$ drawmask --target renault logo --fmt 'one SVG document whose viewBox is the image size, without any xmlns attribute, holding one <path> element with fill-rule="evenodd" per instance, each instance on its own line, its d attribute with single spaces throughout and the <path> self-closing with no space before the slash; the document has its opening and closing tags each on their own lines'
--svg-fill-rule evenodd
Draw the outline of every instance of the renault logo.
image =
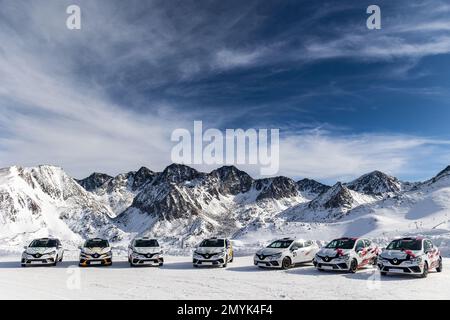
<svg viewBox="0 0 450 320">
<path fill-rule="evenodd" d="M 398 259 L 396 258 L 394 258 L 393 261 L 394 264 L 398 264 Z"/>
<path fill-rule="evenodd" d="M 329 257 L 325 257 L 324 259 L 327 263 L 330 259 Z"/>
</svg>

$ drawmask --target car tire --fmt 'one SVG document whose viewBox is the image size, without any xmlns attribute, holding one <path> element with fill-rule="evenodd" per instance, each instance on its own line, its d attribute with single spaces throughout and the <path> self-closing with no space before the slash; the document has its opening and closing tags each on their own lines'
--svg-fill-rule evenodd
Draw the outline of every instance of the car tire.
<svg viewBox="0 0 450 320">
<path fill-rule="evenodd" d="M 358 267 L 358 263 L 356 259 L 353 259 L 350 264 L 349 272 L 354 274 L 355 273 L 357 272 Z"/>
<path fill-rule="evenodd" d="M 59 262 L 59 258 L 58 255 L 55 259 L 54 264 L 53 262 L 52 266 L 57 266 L 58 260 Z"/>
<path fill-rule="evenodd" d="M 281 268 L 284 270 L 288 270 L 287 269 L 291 268 L 292 264 L 292 262 L 290 258 L 289 257 L 285 257 L 285 259 L 284 257 L 281 264 Z"/>
<path fill-rule="evenodd" d="M 194 269 L 195 268 L 198 268 L 198 265 L 197 264 L 193 264 Z"/>
<path fill-rule="evenodd" d="M 425 262 L 422 273 L 420 276 L 422 278 L 427 278 L 428 274 L 428 264 L 429 263 Z"/>
<path fill-rule="evenodd" d="M 436 267 L 436 272 L 441 273 L 443 269 L 443 265 L 442 258 L 441 256 L 439 259 L 439 264 L 437 268 Z"/>
<path fill-rule="evenodd" d="M 387 273 L 385 272 L 380 272 L 381 276 L 387 276 Z"/>
<path fill-rule="evenodd" d="M 21 264 L 21 267 L 24 268 L 26 267 L 26 264 Z"/>
<path fill-rule="evenodd" d="M 227 267 L 228 261 L 228 254 L 225 258 L 225 261 L 223 265 L 222 263 L 222 267 L 225 268 Z"/>
<path fill-rule="evenodd" d="M 232 263 L 234 259 L 234 255 L 232 255 L 230 261 L 228 262 Z"/>
<path fill-rule="evenodd" d="M 160 264 L 159 262 L 159 267 L 161 267 L 165 264 L 162 262 Z"/>
</svg>

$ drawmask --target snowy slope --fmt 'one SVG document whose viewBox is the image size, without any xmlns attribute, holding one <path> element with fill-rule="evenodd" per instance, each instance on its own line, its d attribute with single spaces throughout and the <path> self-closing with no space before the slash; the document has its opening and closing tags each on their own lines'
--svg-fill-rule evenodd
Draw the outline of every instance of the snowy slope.
<svg viewBox="0 0 450 320">
<path fill-rule="evenodd" d="M 59 167 L 41 166 L 34 168 L 24 168 L 16 166 L 0 170 L 0 240 L 2 244 L 21 245 L 33 237 L 53 235 L 72 242 L 79 241 L 83 238 L 96 235 L 104 235 L 114 239 L 120 239 L 121 232 L 111 224 L 110 211 L 96 200 L 94 196 L 81 187 Z"/>
<path fill-rule="evenodd" d="M 379 299 L 407 300 L 426 299 L 450 299 L 450 272 L 444 272 L 439 274 L 432 272 L 426 280 L 404 276 L 380 277 L 379 273 L 369 266 L 355 274 L 337 273 L 320 273 L 310 265 L 287 270 L 263 270 L 254 266 L 251 256 L 237 257 L 226 269 L 216 268 L 193 268 L 190 256 L 167 256 L 165 265 L 161 268 L 130 268 L 124 257 L 120 258 L 116 257 L 112 267 L 79 269 L 75 260 L 66 261 L 50 270 L 46 267 L 20 268 L 17 256 L 0 257 L 0 299 L 200 299 L 205 300 L 218 299 L 222 300 L 251 299 L 271 300 L 308 299 L 326 300 L 331 299 L 362 299 L 366 300 Z M 450 261 L 444 258 L 444 269 L 450 268 Z"/>
</svg>

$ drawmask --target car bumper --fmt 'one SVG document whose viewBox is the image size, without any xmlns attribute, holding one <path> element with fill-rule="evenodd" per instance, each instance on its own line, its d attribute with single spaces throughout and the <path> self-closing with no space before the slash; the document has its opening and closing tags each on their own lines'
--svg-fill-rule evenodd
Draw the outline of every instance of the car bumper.
<svg viewBox="0 0 450 320">
<path fill-rule="evenodd" d="M 130 263 L 135 266 L 141 266 L 145 265 L 152 266 L 158 266 L 164 263 L 164 261 L 163 257 L 148 258 L 133 256 L 130 259 Z"/>
<path fill-rule="evenodd" d="M 403 263 L 399 265 L 395 265 L 388 262 L 378 262 L 378 267 L 381 272 L 400 274 L 422 274 L 424 265 L 422 264 L 405 264 Z"/>
<path fill-rule="evenodd" d="M 112 259 L 111 257 L 107 258 L 96 259 L 90 258 L 86 258 L 82 257 L 84 258 L 80 258 L 79 265 L 82 266 L 88 266 L 101 265 L 105 266 L 112 265 Z"/>
<path fill-rule="evenodd" d="M 220 266 L 225 264 L 225 257 L 216 258 L 208 259 L 194 257 L 193 260 L 193 265 L 200 266 Z"/>
<path fill-rule="evenodd" d="M 28 258 L 22 258 L 21 263 L 23 265 L 51 265 L 55 263 L 55 261 L 56 257 L 36 258 L 30 258 L 26 257 Z"/>
<path fill-rule="evenodd" d="M 281 268 L 282 265 L 281 260 L 282 259 L 276 259 L 272 260 L 266 259 L 263 260 L 259 259 L 254 259 L 254 265 L 259 267 L 268 268 Z"/>
<path fill-rule="evenodd" d="M 348 261 L 338 260 L 336 261 L 326 262 L 320 259 L 316 259 L 312 261 L 314 265 L 317 269 L 325 270 L 338 271 L 348 271 L 350 268 L 350 262 Z"/>
</svg>

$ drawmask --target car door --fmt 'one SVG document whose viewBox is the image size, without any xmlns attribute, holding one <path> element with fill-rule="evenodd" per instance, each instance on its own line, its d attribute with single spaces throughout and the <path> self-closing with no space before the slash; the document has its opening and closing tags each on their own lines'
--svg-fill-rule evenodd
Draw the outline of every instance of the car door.
<svg viewBox="0 0 450 320">
<path fill-rule="evenodd" d="M 355 252 L 358 259 L 358 264 L 360 264 L 363 262 L 365 254 L 366 254 L 365 245 L 363 240 L 361 239 L 359 240 L 357 240 L 355 247 Z"/>
<path fill-rule="evenodd" d="M 59 258 L 61 258 L 63 255 L 64 250 L 60 241 L 58 239 L 57 241 L 57 253 Z"/>
<path fill-rule="evenodd" d="M 435 247 L 434 246 L 430 240 L 425 240 L 424 243 L 424 251 L 428 258 L 430 263 L 430 267 L 434 267 L 437 263 L 439 258 L 438 251 L 439 250 Z"/>
<path fill-rule="evenodd" d="M 230 240 L 226 239 L 225 243 L 226 245 L 226 249 L 228 256 L 229 261 L 231 261 L 233 258 L 233 251 L 232 247 L 231 242 Z"/>
<path fill-rule="evenodd" d="M 372 260 L 376 254 L 376 252 L 375 248 L 373 244 L 370 240 L 366 239 L 364 239 L 365 248 L 365 252 L 364 259 L 368 259 Z"/>
<path fill-rule="evenodd" d="M 312 261 L 314 257 L 316 252 L 313 241 L 307 240 L 309 241 L 305 241 L 304 244 L 303 248 L 301 250 L 301 262 L 307 262 Z"/>
<path fill-rule="evenodd" d="M 304 254 L 302 250 L 303 250 L 304 246 L 303 242 L 299 241 L 295 241 L 292 245 L 290 251 L 291 249 L 292 255 L 293 260 L 292 258 L 294 264 L 300 263 L 302 262 L 304 258 Z"/>
</svg>

